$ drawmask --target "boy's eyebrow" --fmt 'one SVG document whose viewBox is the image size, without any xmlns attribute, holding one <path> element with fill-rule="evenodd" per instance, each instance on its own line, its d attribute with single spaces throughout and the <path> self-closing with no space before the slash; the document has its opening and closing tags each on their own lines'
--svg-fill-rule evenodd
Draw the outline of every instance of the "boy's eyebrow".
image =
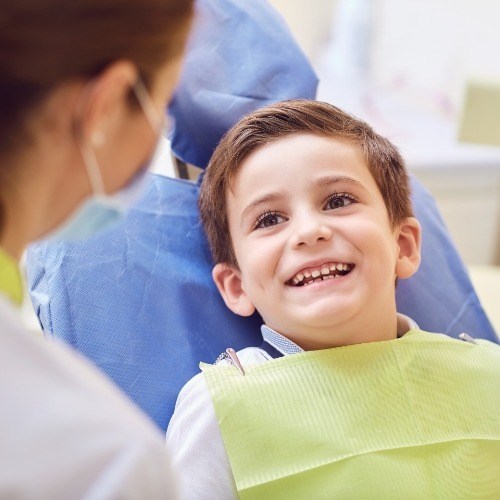
<svg viewBox="0 0 500 500">
<path fill-rule="evenodd" d="M 325 176 L 318 179 L 311 180 L 311 187 L 317 187 L 328 186 L 333 184 L 342 183 L 348 183 L 353 184 L 362 189 L 366 191 L 366 187 L 358 180 L 348 176 Z"/>
<path fill-rule="evenodd" d="M 243 222 L 250 212 L 260 205 L 263 204 L 276 201 L 286 196 L 285 192 L 273 192 L 264 195 L 256 199 L 246 206 L 243 211 L 241 217 L 241 222 Z"/>
</svg>

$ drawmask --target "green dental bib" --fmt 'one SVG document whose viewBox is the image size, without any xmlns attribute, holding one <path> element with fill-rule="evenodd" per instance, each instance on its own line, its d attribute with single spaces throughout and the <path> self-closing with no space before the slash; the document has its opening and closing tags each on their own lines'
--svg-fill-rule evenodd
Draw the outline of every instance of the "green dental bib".
<svg viewBox="0 0 500 500">
<path fill-rule="evenodd" d="M 232 366 L 201 365 L 213 402 L 239 495 L 242 499 L 395 498 L 500 498 L 500 346 L 480 340 L 473 344 L 418 330 L 412 330 L 400 339 L 296 354 L 253 366 L 245 366 L 245 376 Z"/>
</svg>

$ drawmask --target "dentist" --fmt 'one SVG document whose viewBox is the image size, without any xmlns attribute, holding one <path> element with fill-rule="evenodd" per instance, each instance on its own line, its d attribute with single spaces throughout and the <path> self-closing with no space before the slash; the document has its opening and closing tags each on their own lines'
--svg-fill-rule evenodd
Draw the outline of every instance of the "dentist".
<svg viewBox="0 0 500 500">
<path fill-rule="evenodd" d="M 74 499 L 79 498 L 173 498 L 175 489 L 160 432 L 116 389 L 82 359 L 63 346 L 24 331 L 16 310 L 22 299 L 22 285 L 17 263 L 28 243 L 45 238 L 63 240 L 87 237 L 117 221 L 139 190 L 161 130 L 163 110 L 175 87 L 192 16 L 191 0 L 23 0 L 3 3 L 0 9 L 0 367 L 2 374 L 0 381 L 0 498 Z"/>
</svg>

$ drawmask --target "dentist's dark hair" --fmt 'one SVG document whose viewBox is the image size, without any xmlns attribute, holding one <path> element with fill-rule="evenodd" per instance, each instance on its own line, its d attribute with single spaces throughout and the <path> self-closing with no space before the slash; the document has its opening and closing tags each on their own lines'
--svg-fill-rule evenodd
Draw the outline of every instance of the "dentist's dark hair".
<svg viewBox="0 0 500 500">
<path fill-rule="evenodd" d="M 413 215 L 408 174 L 403 160 L 397 149 L 390 141 L 378 134 L 365 122 L 354 117 L 334 106 L 323 102 L 304 100 L 289 100 L 265 107 L 245 116 L 224 135 L 214 152 L 204 175 L 199 202 L 200 214 L 215 263 L 227 263 L 237 267 L 237 261 L 235 256 L 230 233 L 227 212 L 227 195 L 231 187 L 231 183 L 246 158 L 254 151 L 281 138 L 300 133 L 312 134 L 344 141 L 359 148 L 386 204 L 390 224 L 394 226 L 406 218 Z"/>
<path fill-rule="evenodd" d="M 70 79 L 89 78 L 96 75 L 109 64 L 120 59 L 130 60 L 136 64 L 146 83 L 165 62 L 179 56 L 183 48 L 186 29 L 192 15 L 192 0 L 16 0 L 11 2 L 3 2 L 0 12 L 0 155 L 14 145 L 23 145 L 24 120 L 52 89 Z"/>
<path fill-rule="evenodd" d="M 16 164 L 11 159 L 35 139 L 30 129 L 33 117 L 51 91 L 67 82 L 92 78 L 113 62 L 122 59 L 135 63 L 146 84 L 151 81 L 157 70 L 169 60 L 179 57 L 185 45 L 185 40 L 193 9 L 193 0 L 14 0 L 2 2 L 0 12 L 0 162 L 0 190 L 4 191 L 12 173 L 7 171 L 7 158 L 11 167 Z M 2 215 L 0 206 L 0 229 Z"/>
</svg>

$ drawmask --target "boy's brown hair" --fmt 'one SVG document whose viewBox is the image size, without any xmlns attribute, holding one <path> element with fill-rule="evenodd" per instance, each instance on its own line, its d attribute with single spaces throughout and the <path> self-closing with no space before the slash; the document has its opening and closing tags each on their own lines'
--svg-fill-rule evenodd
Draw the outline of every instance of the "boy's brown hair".
<svg viewBox="0 0 500 500">
<path fill-rule="evenodd" d="M 233 180 L 241 165 L 250 154 L 262 146 L 293 134 L 306 133 L 342 140 L 359 147 L 364 156 L 367 165 L 381 193 L 386 205 L 390 222 L 392 226 L 413 215 L 410 194 L 409 179 L 403 159 L 394 145 L 378 134 L 365 122 L 355 118 L 332 105 L 318 101 L 302 100 L 290 100 L 267 106 L 245 116 L 224 135 L 214 152 L 205 173 L 200 192 L 199 205 L 201 218 L 211 249 L 214 263 L 227 263 L 238 267 L 232 244 L 227 215 L 227 194 Z"/>
</svg>

